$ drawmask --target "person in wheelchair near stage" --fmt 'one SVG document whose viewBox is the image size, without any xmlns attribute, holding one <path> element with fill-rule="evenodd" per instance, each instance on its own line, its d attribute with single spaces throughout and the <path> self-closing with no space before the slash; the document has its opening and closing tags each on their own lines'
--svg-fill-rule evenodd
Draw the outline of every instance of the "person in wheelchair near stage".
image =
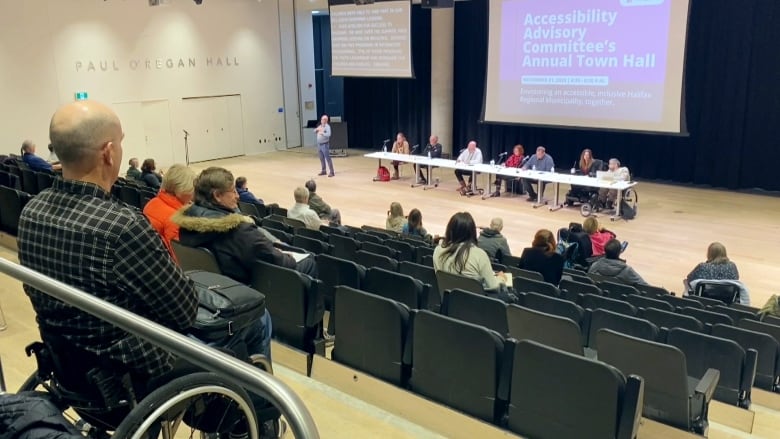
<svg viewBox="0 0 780 439">
<path fill-rule="evenodd" d="M 571 170 L 572 175 L 581 175 L 595 177 L 597 172 L 603 170 L 603 161 L 594 158 L 591 150 L 586 148 L 581 153 L 579 160 Z M 574 206 L 575 204 L 586 203 L 596 199 L 598 193 L 598 189 L 592 187 L 572 185 L 570 190 L 565 197 L 567 206 Z"/>
<path fill-rule="evenodd" d="M 626 167 L 622 167 L 620 161 L 615 158 L 611 158 L 609 161 L 608 169 L 603 178 L 612 181 L 630 181 L 630 170 Z M 616 189 L 602 188 L 598 190 L 598 196 L 599 206 L 608 209 L 613 209 L 617 198 L 618 191 Z"/>
<path fill-rule="evenodd" d="M 171 258 L 161 239 L 140 212 L 111 198 L 111 188 L 118 177 L 122 159 L 122 126 L 116 114 L 106 106 L 93 101 L 79 101 L 62 107 L 53 115 L 50 126 L 50 138 L 63 167 L 63 176 L 27 204 L 20 217 L 18 241 L 20 264 L 179 332 L 187 333 L 198 313 L 198 294 L 193 284 Z M 104 430 L 113 430 L 129 411 L 133 400 L 139 401 L 157 388 L 174 379 L 200 370 L 150 343 L 45 294 L 28 285 L 23 286 L 34 308 L 43 343 L 33 347 L 40 364 L 51 366 L 56 382 L 74 398 L 86 400 L 89 405 L 111 409 L 98 414 L 87 422 L 98 422 Z M 269 364 L 271 323 L 267 310 L 263 316 L 232 336 L 211 345 L 256 364 Z M 246 437 L 246 431 L 219 431 L 237 437 Z M 257 401 L 254 405 L 259 413 L 266 402 Z"/>
</svg>

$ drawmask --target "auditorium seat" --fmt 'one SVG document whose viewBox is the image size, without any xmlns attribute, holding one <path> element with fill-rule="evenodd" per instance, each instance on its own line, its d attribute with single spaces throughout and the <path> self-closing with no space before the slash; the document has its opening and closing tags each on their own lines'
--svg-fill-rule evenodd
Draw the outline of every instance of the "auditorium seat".
<svg viewBox="0 0 780 439">
<path fill-rule="evenodd" d="M 739 322 L 738 327 L 746 329 L 753 331 L 760 332 L 772 336 L 780 344 L 780 326 L 770 324 L 764 321 L 748 320 L 743 320 Z"/>
<path fill-rule="evenodd" d="M 498 333 L 505 338 L 508 332 L 507 313 L 507 307 L 506 303 L 500 300 L 458 289 L 444 291 L 440 313 L 447 316 L 463 321 L 477 325 L 483 326 Z"/>
<path fill-rule="evenodd" d="M 587 276 L 591 278 L 597 285 L 603 282 L 624 283 L 617 278 L 613 276 L 607 276 L 588 272 Z"/>
<path fill-rule="evenodd" d="M 582 295 L 581 304 L 583 308 L 592 310 L 603 309 L 630 316 L 637 316 L 637 309 L 631 304 L 625 301 L 592 294 Z"/>
<path fill-rule="evenodd" d="M 331 312 L 330 318 L 328 324 L 328 332 L 335 335 L 335 323 L 334 314 L 335 292 L 337 286 L 345 286 L 360 289 L 365 275 L 366 268 L 352 261 L 325 254 L 316 255 L 318 278 L 321 283 L 320 290 L 323 297 L 325 308 Z"/>
<path fill-rule="evenodd" d="M 712 331 L 713 336 L 732 340 L 739 344 L 744 350 L 753 349 L 758 352 L 758 359 L 756 369 L 755 386 L 770 391 L 776 391 L 780 382 L 780 344 L 771 336 L 764 333 L 733 326 L 717 324 L 713 326 Z"/>
<path fill-rule="evenodd" d="M 31 198 L 30 194 L 7 187 L 0 187 L 0 229 L 14 236 L 18 235 L 18 226 L 21 213 L 24 207 Z"/>
<path fill-rule="evenodd" d="M 261 205 L 254 203 L 246 202 L 242 201 L 238 201 L 238 206 L 241 213 L 245 215 L 252 216 L 257 218 L 261 218 L 265 217 L 265 206 L 262 206 L 263 213 L 259 208 Z"/>
<path fill-rule="evenodd" d="M 382 244 L 384 239 L 372 234 L 365 232 L 359 232 L 352 235 L 356 240 L 362 243 L 371 242 L 369 243 Z"/>
<path fill-rule="evenodd" d="M 705 308 L 716 306 L 724 305 L 724 302 L 714 299 L 706 297 L 693 295 L 689 295 L 684 297 L 688 299 L 694 300 L 701 303 Z"/>
<path fill-rule="evenodd" d="M 55 178 L 53 174 L 48 172 L 36 172 L 37 186 L 39 193 L 44 190 L 52 186 Z"/>
<path fill-rule="evenodd" d="M 322 337 L 322 327 L 324 308 L 322 295 L 319 291 L 320 282 L 307 275 L 295 270 L 259 261 L 253 266 L 251 286 L 265 295 L 266 299 L 266 306 L 273 319 L 273 336 L 284 343 L 306 352 L 324 355 L 324 341 Z"/>
<path fill-rule="evenodd" d="M 206 248 L 186 246 L 177 240 L 171 240 L 171 246 L 179 265 L 184 271 L 197 270 L 220 274 L 222 273 L 217 260 L 215 256 Z"/>
<path fill-rule="evenodd" d="M 651 298 L 657 298 L 657 296 L 663 296 L 672 295 L 669 291 L 662 287 L 640 284 L 634 286 L 642 293 Z"/>
<path fill-rule="evenodd" d="M 130 185 L 125 185 L 120 188 L 120 193 L 119 197 L 121 201 L 130 206 L 135 207 L 140 209 L 141 203 L 141 198 L 140 191 L 137 187 Z"/>
<path fill-rule="evenodd" d="M 332 252 L 333 256 L 344 259 L 351 260 L 353 259 L 353 255 L 360 249 L 360 245 L 356 240 L 351 237 L 331 234 L 329 241 L 333 248 Z"/>
<path fill-rule="evenodd" d="M 407 261 L 401 261 L 399 264 L 399 273 L 408 275 L 422 282 L 423 284 L 423 297 L 425 302 L 420 308 L 428 309 L 437 312 L 440 310 L 441 300 L 441 295 L 439 291 L 435 270 L 430 267 Z"/>
<path fill-rule="evenodd" d="M 277 230 L 284 232 L 290 235 L 293 233 L 294 229 L 282 221 L 281 220 L 268 217 L 262 219 L 261 224 L 262 227 L 270 231 L 270 229 Z"/>
<path fill-rule="evenodd" d="M 506 310 L 506 318 L 508 325 L 509 336 L 514 339 L 521 340 L 531 340 L 577 355 L 583 355 L 583 339 L 580 324 L 568 318 L 515 305 L 509 305 Z"/>
<path fill-rule="evenodd" d="M 356 262 L 366 267 L 366 268 L 375 267 L 383 268 L 390 271 L 398 271 L 398 262 L 396 259 L 386 256 L 362 250 L 358 250 L 354 255 L 352 259 Z"/>
<path fill-rule="evenodd" d="M 325 234 L 329 237 L 333 235 L 345 236 L 346 232 L 340 228 L 326 225 L 322 224 L 319 228 L 320 231 Z"/>
<path fill-rule="evenodd" d="M 420 259 L 420 264 L 432 267 L 434 267 L 433 258 L 433 256 L 432 251 L 430 255 L 423 255 Z"/>
<path fill-rule="evenodd" d="M 361 290 L 396 301 L 405 305 L 410 309 L 419 309 L 423 300 L 423 286 L 422 282 L 410 276 L 396 272 L 376 267 L 371 267 L 366 270 L 365 276 L 361 286 Z"/>
<path fill-rule="evenodd" d="M 328 244 L 329 238 L 328 234 L 320 230 L 314 230 L 304 227 L 300 228 L 294 229 L 294 235 L 298 235 L 309 238 L 318 240 Z"/>
<path fill-rule="evenodd" d="M 501 252 L 499 259 L 498 257 L 499 262 L 507 266 L 516 267 L 514 268 L 519 268 L 520 262 L 520 257 L 518 256 L 505 255 Z"/>
<path fill-rule="evenodd" d="M 296 234 L 292 238 L 292 245 L 300 248 L 312 253 L 317 254 L 326 254 L 330 253 L 331 246 L 327 242 L 321 241 L 317 239 L 311 238 L 301 235 Z"/>
<path fill-rule="evenodd" d="M 712 311 L 720 313 L 725 314 L 731 317 L 735 324 L 738 324 L 740 320 L 744 319 L 755 320 L 760 320 L 757 314 L 728 306 L 722 305 L 710 307 Z"/>
<path fill-rule="evenodd" d="M 759 308 L 754 307 L 737 303 L 734 303 L 727 305 L 732 308 L 741 310 L 754 313 L 758 313 L 759 309 Z"/>
<path fill-rule="evenodd" d="M 361 226 L 361 230 L 366 233 L 373 235 L 379 238 L 383 241 L 385 240 L 397 238 L 400 235 L 394 231 L 368 225 Z"/>
<path fill-rule="evenodd" d="M 642 413 L 644 386 L 642 378 L 632 375 L 627 378 L 615 367 L 556 349 L 531 341 L 518 341 L 514 347 L 507 424 L 509 430 L 525 437 L 536 438 L 591 438 L 632 439 L 636 437 Z"/>
<path fill-rule="evenodd" d="M 526 308 L 545 313 L 567 318 L 575 322 L 581 329 L 585 327 L 585 312 L 583 308 L 574 302 L 535 293 L 522 293 L 518 295 L 518 304 Z M 585 345 L 587 340 L 583 339 L 583 345 Z"/>
<path fill-rule="evenodd" d="M 38 194 L 39 192 L 38 184 L 37 179 L 36 172 L 30 169 L 21 169 L 22 181 L 22 190 L 28 193 L 33 196 Z"/>
<path fill-rule="evenodd" d="M 544 279 L 542 274 L 536 271 L 528 270 L 515 267 L 512 267 L 511 271 L 509 271 L 513 277 L 521 277 L 527 279 L 538 281 L 542 282 Z M 509 267 L 509 265 L 506 266 Z"/>
<path fill-rule="evenodd" d="M 399 386 L 404 386 L 408 378 L 409 369 L 402 364 L 409 323 L 410 313 L 408 307 L 399 302 L 345 286 L 339 286 L 336 291 L 335 295 L 339 310 L 335 317 L 339 333 L 332 352 L 333 360 Z"/>
<path fill-rule="evenodd" d="M 780 326 L 780 317 L 777 317 L 769 315 L 765 315 L 761 321 L 765 323 L 774 325 L 779 326 Z M 757 315 L 755 319 L 752 320 L 757 320 Z"/>
<path fill-rule="evenodd" d="M 711 332 L 711 326 L 717 324 L 734 325 L 732 318 L 725 314 L 702 309 L 688 307 L 678 308 L 678 313 L 685 315 L 688 315 L 697 319 L 705 325 L 705 332 Z"/>
<path fill-rule="evenodd" d="M 381 255 L 397 260 L 398 258 L 398 252 L 394 249 L 382 244 L 378 244 L 371 242 L 363 241 L 361 245 L 361 250 Z"/>
<path fill-rule="evenodd" d="M 499 334 L 486 328 L 423 310 L 416 313 L 413 319 L 412 342 L 411 356 L 413 365 L 409 385 L 411 391 L 487 422 L 496 422 L 501 404 L 497 397 L 500 373 L 504 360 L 504 342 Z"/>
<path fill-rule="evenodd" d="M 287 217 L 285 217 L 283 221 L 284 223 L 285 224 L 291 228 L 291 232 L 298 228 L 305 228 L 306 224 L 301 220 L 293 218 Z"/>
<path fill-rule="evenodd" d="M 582 283 L 588 285 L 596 285 L 591 278 L 584 274 L 577 274 L 569 272 L 564 272 L 561 280 L 565 280 L 577 282 Z M 562 288 L 559 283 L 559 287 Z"/>
<path fill-rule="evenodd" d="M 6 171 L 2 170 L 0 170 L 0 186 L 12 188 L 16 188 L 13 186 L 11 181 L 12 175 Z"/>
<path fill-rule="evenodd" d="M 681 308 L 686 306 L 690 307 L 703 309 L 704 305 L 700 302 L 692 299 L 679 297 L 670 295 L 668 296 L 657 296 L 658 300 L 663 300 L 669 303 L 676 308 Z"/>
<path fill-rule="evenodd" d="M 689 376 L 703 376 L 708 369 L 716 369 L 720 371 L 720 379 L 713 399 L 744 408 L 750 408 L 751 390 L 755 379 L 756 365 L 758 354 L 755 349 L 744 349 L 734 341 L 727 339 L 699 333 L 679 328 L 669 330 L 666 343 L 678 348 L 685 354 Z"/>
<path fill-rule="evenodd" d="M 601 289 L 604 293 L 604 294 L 614 298 L 618 298 L 624 295 L 631 295 L 629 294 L 637 295 L 641 294 L 638 289 L 633 286 L 617 282 L 609 281 L 603 281 L 596 283 Z"/>
<path fill-rule="evenodd" d="M 288 210 L 285 208 L 280 207 L 277 205 L 273 205 L 273 204 L 269 206 L 269 215 L 277 215 L 281 217 L 287 217 Z"/>
<path fill-rule="evenodd" d="M 648 320 L 660 328 L 664 333 L 662 334 L 661 341 L 665 340 L 666 333 L 673 328 L 681 328 L 703 333 L 705 329 L 703 323 L 693 317 L 672 312 L 653 308 L 647 308 L 640 313 L 640 317 Z"/>
<path fill-rule="evenodd" d="M 559 284 L 562 297 L 573 302 L 578 302 L 581 295 L 589 294 L 600 295 L 604 294 L 598 286 L 573 280 L 562 278 Z"/>
<path fill-rule="evenodd" d="M 433 267 L 432 259 L 434 248 L 432 247 L 421 246 L 416 248 L 416 263 Z M 425 256 L 430 257 L 430 263 L 428 263 L 424 260 Z"/>
<path fill-rule="evenodd" d="M 415 262 L 415 247 L 411 244 L 407 242 L 396 240 L 391 239 L 384 242 L 386 246 L 396 251 L 396 256 L 399 261 L 404 261 Z"/>
<path fill-rule="evenodd" d="M 445 291 L 459 289 L 481 295 L 486 295 L 486 292 L 481 282 L 475 279 L 461 275 L 445 272 L 440 270 L 435 272 L 439 291 L 442 296 Z"/>
<path fill-rule="evenodd" d="M 716 369 L 709 369 L 701 376 L 689 377 L 685 354 L 681 350 L 675 347 L 627 335 L 608 329 L 602 329 L 597 334 L 599 360 L 616 367 L 625 375 L 639 375 L 645 380 L 643 416 L 688 431 L 692 431 L 706 437 L 708 428 L 708 411 L 709 403 L 718 385 L 719 373 Z"/>
<path fill-rule="evenodd" d="M 524 292 L 530 292 L 542 294 L 554 297 L 561 297 L 561 292 L 555 285 L 545 282 L 522 277 L 513 277 L 513 286 L 515 291 L 519 293 Z"/>
<path fill-rule="evenodd" d="M 631 294 L 632 295 L 624 295 L 623 300 L 627 302 L 640 309 L 654 308 L 671 312 L 675 312 L 675 308 L 672 305 L 665 301 L 643 296 Z"/>
<path fill-rule="evenodd" d="M 600 309 L 591 311 L 588 328 L 588 347 L 600 353 L 601 346 L 598 343 L 597 333 L 602 329 L 609 329 L 617 332 L 646 340 L 656 342 L 659 338 L 659 330 L 656 325 L 647 320 L 629 316 L 611 311 Z"/>
</svg>

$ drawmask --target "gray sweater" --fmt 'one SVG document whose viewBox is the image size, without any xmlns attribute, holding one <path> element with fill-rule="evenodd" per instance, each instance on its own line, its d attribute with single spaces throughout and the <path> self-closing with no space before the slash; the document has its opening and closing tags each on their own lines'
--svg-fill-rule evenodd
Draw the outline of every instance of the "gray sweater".
<svg viewBox="0 0 780 439">
<path fill-rule="evenodd" d="M 501 250 L 502 255 L 511 256 L 511 253 L 508 244 L 507 239 L 501 235 L 501 232 L 488 228 L 483 230 L 478 238 L 478 247 L 484 250 L 491 259 L 496 259 L 498 250 Z"/>
<path fill-rule="evenodd" d="M 610 259 L 603 257 L 594 261 L 587 272 L 599 275 L 614 277 L 621 282 L 632 285 L 637 284 L 647 284 L 637 272 L 623 261 L 618 259 Z"/>
<path fill-rule="evenodd" d="M 540 171 L 548 172 L 552 170 L 554 166 L 553 157 L 546 153 L 540 161 L 535 154 L 530 156 L 523 168 L 528 170 L 533 169 Z"/>
</svg>

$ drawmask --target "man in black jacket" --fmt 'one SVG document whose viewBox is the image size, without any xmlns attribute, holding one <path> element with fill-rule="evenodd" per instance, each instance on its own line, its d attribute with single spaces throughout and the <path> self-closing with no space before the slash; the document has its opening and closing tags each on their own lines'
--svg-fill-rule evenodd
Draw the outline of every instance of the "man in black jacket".
<svg viewBox="0 0 780 439">
<path fill-rule="evenodd" d="M 238 212 L 238 194 L 235 187 L 233 175 L 227 169 L 211 166 L 199 175 L 195 183 L 195 204 L 172 216 L 172 221 L 180 226 L 180 242 L 187 246 L 208 248 L 215 256 L 222 272 L 226 275 L 240 282 L 248 284 L 251 280 L 253 265 L 259 260 L 283 267 L 295 269 L 302 273 L 317 277 L 315 260 L 309 255 L 281 251 L 275 247 L 267 235 L 261 231 L 252 218 L 245 216 Z"/>
<path fill-rule="evenodd" d="M 430 135 L 429 142 L 425 149 L 421 152 L 424 156 L 430 153 L 430 158 L 441 158 L 442 152 L 442 146 L 439 142 L 438 135 Z M 429 182 L 423 174 L 423 169 L 429 171 L 429 165 L 418 165 L 418 183 L 425 185 Z"/>
</svg>

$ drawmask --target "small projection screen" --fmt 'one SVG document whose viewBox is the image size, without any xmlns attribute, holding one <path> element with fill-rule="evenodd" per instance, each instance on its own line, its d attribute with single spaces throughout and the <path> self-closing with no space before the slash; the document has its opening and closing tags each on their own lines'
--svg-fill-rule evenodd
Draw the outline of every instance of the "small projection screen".
<svg viewBox="0 0 780 439">
<path fill-rule="evenodd" d="M 689 0 L 489 0 L 489 43 L 483 120 L 489 122 L 608 129 L 678 134 L 685 132 L 683 82 L 689 8 Z"/>
<path fill-rule="evenodd" d="M 412 78 L 413 74 L 411 54 L 411 0 L 390 0 L 358 5 L 352 0 L 332 0 L 329 7 L 331 36 L 332 76 Z"/>
</svg>

